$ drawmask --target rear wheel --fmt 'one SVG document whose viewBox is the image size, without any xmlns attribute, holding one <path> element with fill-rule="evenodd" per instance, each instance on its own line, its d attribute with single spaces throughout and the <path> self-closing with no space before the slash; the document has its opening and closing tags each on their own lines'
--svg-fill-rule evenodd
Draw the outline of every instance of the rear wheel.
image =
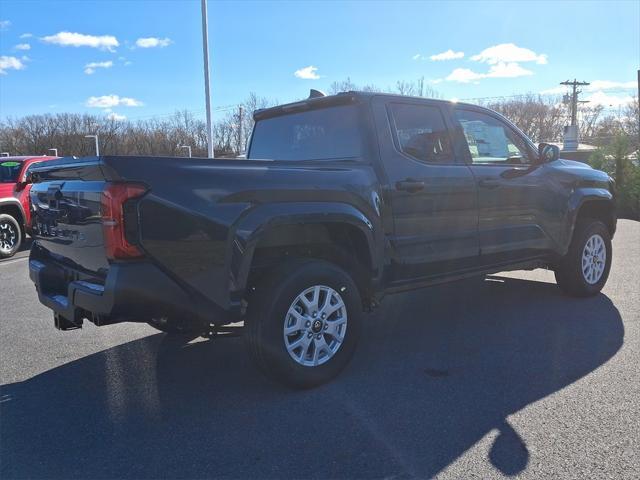
<svg viewBox="0 0 640 480">
<path fill-rule="evenodd" d="M 6 214 L 0 214 L 0 258 L 7 258 L 13 256 L 20 248 L 22 241 L 22 232 L 19 223 L 13 216 Z"/>
<path fill-rule="evenodd" d="M 557 283 L 564 292 L 574 296 L 592 296 L 601 291 L 607 280 L 611 266 L 612 252 L 611 238 L 607 227 L 600 221 L 593 219 L 584 219 L 577 224 L 571 244 L 567 253 L 556 266 L 555 275 Z"/>
<path fill-rule="evenodd" d="M 361 327 L 362 305 L 356 285 L 345 271 L 333 264 L 318 260 L 298 260 L 279 268 L 260 283 L 249 302 L 245 327 L 245 339 L 250 354 L 257 365 L 268 377 L 295 388 L 310 388 L 326 382 L 334 377 L 347 365 L 355 350 Z"/>
</svg>

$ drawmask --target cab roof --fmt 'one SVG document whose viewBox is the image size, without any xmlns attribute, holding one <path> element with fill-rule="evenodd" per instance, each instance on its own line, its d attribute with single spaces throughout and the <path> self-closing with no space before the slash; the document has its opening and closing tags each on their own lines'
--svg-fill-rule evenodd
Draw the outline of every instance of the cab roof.
<svg viewBox="0 0 640 480">
<path fill-rule="evenodd" d="M 319 96 L 313 96 L 299 101 L 256 110 L 254 113 L 254 120 L 259 120 L 265 118 L 296 112 L 336 105 L 341 105 L 358 102 L 361 99 L 368 99 L 374 97 L 386 97 L 394 99 L 406 99 L 427 101 L 431 103 L 451 105 L 473 105 L 461 102 L 457 102 L 430 98 L 378 92 L 352 91 L 345 91 L 333 95 Z"/>
</svg>

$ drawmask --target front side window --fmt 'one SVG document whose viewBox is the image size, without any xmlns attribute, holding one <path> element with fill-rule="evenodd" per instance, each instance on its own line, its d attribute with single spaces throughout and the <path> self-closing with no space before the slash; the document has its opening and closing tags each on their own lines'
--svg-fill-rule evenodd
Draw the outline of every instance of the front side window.
<svg viewBox="0 0 640 480">
<path fill-rule="evenodd" d="M 507 125 L 490 115 L 470 110 L 456 109 L 456 117 L 462 127 L 468 146 L 471 159 L 473 164 L 495 165 L 510 164 L 530 164 L 532 160 L 526 141 L 519 136 Z"/>
<path fill-rule="evenodd" d="M 362 139 L 357 105 L 344 105 L 310 110 L 263 119 L 257 122 L 254 129 L 248 159 L 300 160 L 341 159 L 361 157 Z"/>
<path fill-rule="evenodd" d="M 0 161 L 0 183 L 14 183 L 18 181 L 18 177 L 22 166 L 22 161 Z"/>
<path fill-rule="evenodd" d="M 399 146 L 403 153 L 423 162 L 445 164 L 454 162 L 453 152 L 451 146 L 451 141 L 440 111 L 437 107 L 413 104 L 391 104 L 390 108 Z"/>
</svg>

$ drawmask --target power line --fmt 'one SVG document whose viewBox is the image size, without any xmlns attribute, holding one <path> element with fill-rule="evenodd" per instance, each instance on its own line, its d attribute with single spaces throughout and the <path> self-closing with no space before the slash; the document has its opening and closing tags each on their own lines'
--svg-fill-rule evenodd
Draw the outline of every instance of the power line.
<svg viewBox="0 0 640 480">
<path fill-rule="evenodd" d="M 536 97 L 553 97 L 560 98 L 563 94 L 559 92 L 557 93 L 541 93 L 529 92 L 527 93 L 516 94 L 508 95 L 490 96 L 482 97 L 477 97 L 461 98 L 460 101 L 485 100 L 499 99 L 518 98 L 529 97 L 527 96 Z M 628 93 L 631 95 L 630 91 L 634 89 L 631 88 L 619 88 L 615 89 L 605 89 L 606 93 Z M 589 91 L 589 93 L 595 93 L 595 91 Z"/>
<path fill-rule="evenodd" d="M 185 113 L 195 114 L 204 113 L 206 109 L 202 108 L 201 109 L 189 110 L 185 110 L 177 109 L 170 113 L 154 114 L 145 115 L 132 117 L 129 117 L 128 120 L 135 120 L 148 119 L 163 118 L 172 117 L 178 114 Z M 228 105 L 217 107 L 212 109 L 212 112 L 217 112 L 230 110 L 238 108 L 238 104 L 234 104 L 232 105 Z"/>
</svg>

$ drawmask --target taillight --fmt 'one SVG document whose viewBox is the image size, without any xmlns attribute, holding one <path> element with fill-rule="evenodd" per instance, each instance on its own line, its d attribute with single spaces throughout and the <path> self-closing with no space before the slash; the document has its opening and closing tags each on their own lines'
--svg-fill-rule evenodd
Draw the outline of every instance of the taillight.
<svg viewBox="0 0 640 480">
<path fill-rule="evenodd" d="M 136 221 L 136 216 L 126 215 L 125 206 L 132 205 L 130 201 L 145 194 L 147 190 L 143 185 L 125 183 L 108 183 L 102 193 L 102 219 L 106 254 L 109 259 L 128 259 L 141 257 L 143 253 L 135 244 L 131 243 L 132 236 L 130 232 L 138 226 L 130 224 Z M 127 216 L 129 221 L 127 224 Z"/>
</svg>

